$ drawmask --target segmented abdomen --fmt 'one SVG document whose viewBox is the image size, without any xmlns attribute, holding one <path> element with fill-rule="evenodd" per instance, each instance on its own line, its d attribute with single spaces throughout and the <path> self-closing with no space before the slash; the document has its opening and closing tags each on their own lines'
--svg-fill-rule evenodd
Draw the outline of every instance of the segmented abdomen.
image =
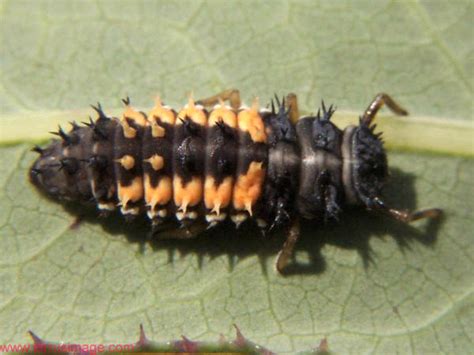
<svg viewBox="0 0 474 355">
<path fill-rule="evenodd" d="M 291 122 L 285 105 L 277 100 L 277 110 L 258 109 L 257 104 L 236 111 L 222 104 L 214 106 L 209 112 L 191 100 L 179 113 L 158 101 L 149 114 L 133 110 L 127 98 L 125 111 L 120 119 L 108 118 L 99 105 L 95 108 L 100 117 L 82 127 L 73 124 L 73 129 L 67 133 L 61 130 L 57 133 L 62 139 L 56 140 L 45 149 L 39 149 L 42 154 L 32 167 L 31 176 L 33 182 L 53 197 L 84 202 L 95 202 L 101 211 L 112 211 L 119 205 L 122 215 L 133 216 L 146 213 L 155 226 L 172 219 L 189 225 L 200 219 L 213 227 L 228 218 L 238 225 L 252 216 L 264 231 L 285 225 L 298 213 L 310 219 L 319 216 L 336 218 L 343 200 L 342 176 L 343 172 L 341 151 L 342 133 L 329 120 L 334 110 L 323 107 L 323 114 L 300 119 L 296 125 Z"/>
</svg>

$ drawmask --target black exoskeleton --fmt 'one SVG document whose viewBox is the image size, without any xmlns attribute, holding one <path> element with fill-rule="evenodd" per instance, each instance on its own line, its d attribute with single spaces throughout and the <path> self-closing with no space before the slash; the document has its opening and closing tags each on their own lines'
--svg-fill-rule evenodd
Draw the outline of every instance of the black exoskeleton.
<svg viewBox="0 0 474 355">
<path fill-rule="evenodd" d="M 209 98 L 197 101 L 191 100 L 179 113 L 159 101 L 149 114 L 131 109 L 129 97 L 123 101 L 126 107 L 121 119 L 107 117 L 99 103 L 93 107 L 99 118 L 91 119 L 82 126 L 73 123 L 69 133 L 60 128 L 54 134 L 60 137 L 45 148 L 36 146 L 32 150 L 40 155 L 31 168 L 30 179 L 34 185 L 53 198 L 96 204 L 101 214 L 118 208 L 127 219 L 146 213 L 151 222 L 153 234 L 159 238 L 163 229 L 174 229 L 174 238 L 193 238 L 203 229 L 215 227 L 229 218 L 238 226 L 247 220 L 255 221 L 264 234 L 280 228 L 289 228 L 288 238 L 278 256 L 276 266 L 279 271 L 283 271 L 299 237 L 299 219 L 313 219 L 323 222 L 337 220 L 344 209 L 351 205 L 363 206 L 370 210 L 382 212 L 404 222 L 440 215 L 441 209 L 429 209 L 411 213 L 389 208 L 380 196 L 388 174 L 387 158 L 380 133 L 375 133 L 374 116 L 384 104 L 395 113 L 404 115 L 408 113 L 385 94 L 378 94 L 361 117 L 358 124 L 339 129 L 331 120 L 336 108 L 322 104 L 316 115 L 299 117 L 296 95 L 290 94 L 284 99 L 274 98 L 269 108 L 259 108 L 256 100 L 251 107 L 242 106 L 238 90 L 228 90 Z M 229 100 L 231 106 L 226 106 L 223 100 Z"/>
</svg>

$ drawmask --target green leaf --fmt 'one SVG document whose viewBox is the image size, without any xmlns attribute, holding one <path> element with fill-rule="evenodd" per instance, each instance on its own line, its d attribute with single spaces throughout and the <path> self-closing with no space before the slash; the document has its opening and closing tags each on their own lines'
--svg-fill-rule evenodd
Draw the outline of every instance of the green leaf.
<svg viewBox="0 0 474 355">
<path fill-rule="evenodd" d="M 126 343 L 138 340 L 138 324 L 143 323 L 148 337 L 159 342 L 178 338 L 182 333 L 191 339 L 213 341 L 222 333 L 230 338 L 234 322 L 250 340 L 279 352 L 308 351 L 327 336 L 330 350 L 339 353 L 467 353 L 473 348 L 474 311 L 473 174 L 473 80 L 472 2 L 410 1 L 302 1 L 236 2 L 188 1 L 1 1 L 0 182 L 0 343 L 26 343 L 29 328 L 46 340 L 82 343 Z M 148 227 L 109 220 L 99 222 L 91 213 L 77 229 L 69 229 L 75 217 L 61 206 L 42 197 L 27 180 L 27 170 L 35 157 L 28 148 L 63 120 L 83 119 L 90 113 L 84 107 L 99 100 L 111 113 L 119 110 L 121 97 L 129 95 L 137 107 L 149 107 L 156 93 L 177 108 L 192 89 L 195 97 L 205 97 L 232 86 L 239 88 L 247 102 L 256 94 L 265 102 L 275 93 L 296 92 L 303 111 L 314 112 L 321 98 L 337 105 L 342 124 L 361 113 L 372 97 L 381 90 L 391 94 L 413 114 L 405 119 L 379 116 L 380 129 L 386 131 L 392 176 L 385 195 L 398 208 L 442 207 L 446 212 L 442 224 L 423 221 L 408 227 L 361 211 L 349 211 L 338 226 L 307 226 L 295 258 L 305 266 L 286 278 L 273 272 L 273 260 L 283 240 L 281 234 L 266 240 L 253 231 L 216 232 L 193 241 L 139 244 Z"/>
</svg>

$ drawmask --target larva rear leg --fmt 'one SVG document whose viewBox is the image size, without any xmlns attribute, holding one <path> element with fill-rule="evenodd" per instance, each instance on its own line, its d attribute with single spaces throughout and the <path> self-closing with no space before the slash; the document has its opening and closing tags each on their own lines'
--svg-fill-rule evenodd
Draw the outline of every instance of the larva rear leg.
<svg viewBox="0 0 474 355">
<path fill-rule="evenodd" d="M 296 218 L 293 223 L 287 235 L 287 238 L 277 256 L 275 266 L 277 271 L 281 274 L 283 274 L 285 269 L 288 264 L 289 260 L 293 255 L 294 248 L 300 236 L 300 223 L 298 218 Z"/>
<path fill-rule="evenodd" d="M 395 101 L 386 93 L 378 93 L 366 109 L 363 115 L 362 114 L 361 122 L 369 127 L 375 117 L 380 108 L 385 104 L 390 110 L 396 114 L 401 115 L 408 115 L 408 112 Z"/>
<path fill-rule="evenodd" d="M 207 107 L 217 104 L 220 100 L 225 101 L 229 101 L 230 104 L 233 110 L 237 111 L 240 108 L 241 104 L 240 92 L 236 89 L 227 89 L 217 94 L 207 98 L 201 99 L 196 101 L 196 103 Z"/>
</svg>

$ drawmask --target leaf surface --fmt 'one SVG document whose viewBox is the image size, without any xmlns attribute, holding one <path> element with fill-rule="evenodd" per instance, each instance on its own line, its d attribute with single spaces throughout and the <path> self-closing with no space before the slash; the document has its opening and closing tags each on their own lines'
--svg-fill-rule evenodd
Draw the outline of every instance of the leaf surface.
<svg viewBox="0 0 474 355">
<path fill-rule="evenodd" d="M 396 1 L 365 2 L 323 1 L 282 1 L 254 2 L 190 1 L 135 2 L 129 1 L 2 1 L 0 28 L 1 75 L 0 98 L 0 343 L 26 343 L 28 328 L 47 340 L 83 343 L 125 343 L 138 340 L 138 324 L 143 323 L 150 339 L 165 341 L 184 335 L 197 340 L 217 340 L 220 334 L 231 336 L 233 322 L 253 341 L 278 352 L 305 351 L 315 347 L 327 336 L 330 350 L 339 353 L 464 353 L 472 351 L 474 320 L 473 165 L 472 157 L 473 81 L 472 2 Z M 273 260 L 283 240 L 281 235 L 265 240 L 251 229 L 237 232 L 218 231 L 193 241 L 142 244 L 147 225 L 128 225 L 112 219 L 99 222 L 91 212 L 77 229 L 69 229 L 75 217 L 62 207 L 38 194 L 27 180 L 27 170 L 35 157 L 28 149 L 61 121 L 87 118 L 86 105 L 99 101 L 112 112 L 119 112 L 120 98 L 129 95 L 137 107 L 149 107 L 156 93 L 177 108 L 192 89 L 195 97 L 208 96 L 230 87 L 238 87 L 247 102 L 256 94 L 265 103 L 274 93 L 297 92 L 302 110 L 315 112 L 321 97 L 338 105 L 342 121 L 361 112 L 378 91 L 388 92 L 410 110 L 412 122 L 384 116 L 379 119 L 388 139 L 392 178 L 386 190 L 387 199 L 398 208 L 442 207 L 446 214 L 442 224 L 420 222 L 408 227 L 361 211 L 349 211 L 339 225 L 307 226 L 295 257 L 302 265 L 292 276 L 282 277 L 273 272 Z"/>
</svg>

